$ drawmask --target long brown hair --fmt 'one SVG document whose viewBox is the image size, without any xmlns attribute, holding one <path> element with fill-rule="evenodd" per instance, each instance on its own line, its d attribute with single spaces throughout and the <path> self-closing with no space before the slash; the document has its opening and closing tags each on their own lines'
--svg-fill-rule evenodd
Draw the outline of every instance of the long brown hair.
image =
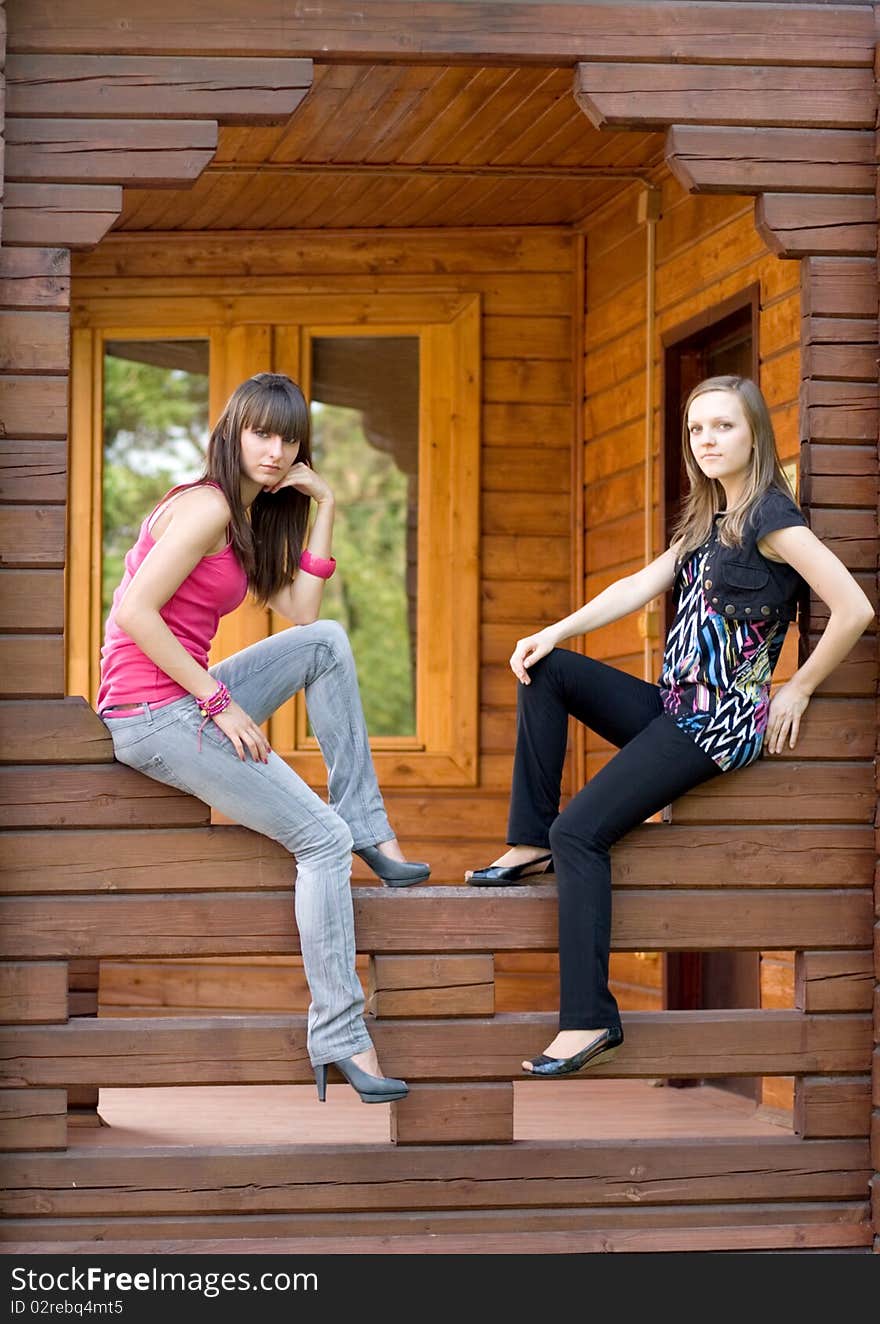
<svg viewBox="0 0 880 1324">
<path fill-rule="evenodd" d="M 691 404 L 698 396 L 713 391 L 728 391 L 738 396 L 750 429 L 753 443 L 750 468 L 741 499 L 727 511 L 717 525 L 720 542 L 729 547 L 742 545 L 744 527 L 754 506 L 770 487 L 777 486 L 795 499 L 779 460 L 771 417 L 764 397 L 755 382 L 748 378 L 731 375 L 713 377 L 700 382 L 691 392 L 684 407 L 682 425 L 682 446 L 690 487 L 672 535 L 678 558 L 682 559 L 709 537 L 716 513 L 725 509 L 725 491 L 719 480 L 705 476 L 692 453 L 688 428 L 688 415 Z"/>
<path fill-rule="evenodd" d="M 300 443 L 296 461 L 311 465 L 310 411 L 300 388 L 290 377 L 279 373 L 261 372 L 241 383 L 230 396 L 209 437 L 204 477 L 220 485 L 231 510 L 230 540 L 247 575 L 249 588 L 261 605 L 294 579 L 307 532 L 310 503 L 308 495 L 289 487 L 274 495 L 260 492 L 247 510 L 242 502 L 240 490 L 241 460 L 241 435 L 243 428 L 260 429 Z"/>
</svg>

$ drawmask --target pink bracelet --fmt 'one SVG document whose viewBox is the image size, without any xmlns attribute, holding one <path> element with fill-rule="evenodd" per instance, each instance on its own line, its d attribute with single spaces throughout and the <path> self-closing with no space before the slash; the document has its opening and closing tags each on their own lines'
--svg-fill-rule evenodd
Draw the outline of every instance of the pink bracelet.
<svg viewBox="0 0 880 1324">
<path fill-rule="evenodd" d="M 198 749 L 201 753 L 201 743 L 202 731 L 207 722 L 227 709 L 233 698 L 225 685 L 221 680 L 216 691 L 205 700 L 197 700 L 199 710 L 203 716 L 203 720 L 198 729 Z"/>
<path fill-rule="evenodd" d="M 299 564 L 301 569 L 308 573 L 325 580 L 332 576 L 336 568 L 336 561 L 334 557 L 320 557 L 313 554 L 306 548 L 302 552 Z"/>
</svg>

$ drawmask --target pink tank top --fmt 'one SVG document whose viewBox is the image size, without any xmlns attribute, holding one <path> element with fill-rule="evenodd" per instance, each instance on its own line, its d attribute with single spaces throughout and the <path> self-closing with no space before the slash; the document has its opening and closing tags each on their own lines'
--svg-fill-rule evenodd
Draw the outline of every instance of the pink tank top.
<svg viewBox="0 0 880 1324">
<path fill-rule="evenodd" d="M 134 575 L 155 543 L 149 528 L 162 509 L 184 491 L 201 484 L 195 483 L 175 487 L 143 521 L 136 542 L 125 556 L 123 577 L 115 592 L 107 622 L 101 656 L 101 680 L 97 702 L 97 712 L 111 705 L 148 702 L 154 706 L 162 706 L 186 695 L 188 691 L 159 669 L 115 623 L 116 609 Z M 203 668 L 208 667 L 208 652 L 222 616 L 234 610 L 244 599 L 247 589 L 246 574 L 230 542 L 221 552 L 203 557 L 160 610 L 160 615 L 180 643 Z"/>
</svg>

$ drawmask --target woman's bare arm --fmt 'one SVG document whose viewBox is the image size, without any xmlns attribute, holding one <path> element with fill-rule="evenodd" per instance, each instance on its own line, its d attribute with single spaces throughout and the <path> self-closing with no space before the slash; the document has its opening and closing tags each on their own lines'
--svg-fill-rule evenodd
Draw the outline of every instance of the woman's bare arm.
<svg viewBox="0 0 880 1324">
<path fill-rule="evenodd" d="M 614 582 L 572 614 L 532 635 L 519 640 L 510 659 L 511 668 L 522 683 L 529 683 L 527 669 L 566 639 L 601 628 L 639 609 L 670 588 L 674 582 L 676 555 L 674 548 L 669 548 L 653 561 L 635 573 Z"/>
<path fill-rule="evenodd" d="M 771 753 L 783 752 L 787 740 L 790 748 L 794 747 L 798 737 L 801 717 L 816 689 L 846 657 L 875 616 L 873 606 L 856 581 L 836 555 L 805 526 L 796 526 L 770 532 L 762 541 L 775 555 L 793 567 L 830 609 L 829 620 L 814 650 L 800 668 L 772 697 L 765 748 Z"/>
</svg>

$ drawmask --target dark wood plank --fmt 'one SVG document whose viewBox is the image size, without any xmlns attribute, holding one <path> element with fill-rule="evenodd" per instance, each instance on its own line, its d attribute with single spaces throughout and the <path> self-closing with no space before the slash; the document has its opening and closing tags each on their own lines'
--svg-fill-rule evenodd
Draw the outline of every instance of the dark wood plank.
<svg viewBox="0 0 880 1324">
<path fill-rule="evenodd" d="M 870 1011 L 874 989 L 873 953 L 867 949 L 861 952 L 819 951 L 797 953 L 795 963 L 795 994 L 797 1007 L 808 1012 L 837 1012 Z"/>
<path fill-rule="evenodd" d="M 63 506 L 20 506 L 0 505 L 0 565 L 4 569 L 35 568 L 54 569 L 63 567 L 65 559 L 66 512 Z M 6 394 L 4 390 L 5 383 L 15 379 L 0 379 L 0 428 L 2 423 Z M 19 415 L 17 407 L 23 401 L 13 401 L 10 413 Z"/>
<path fill-rule="evenodd" d="M 5 376 L 0 381 L 0 431 L 3 435 L 25 439 L 38 438 L 64 438 L 67 434 L 68 380 L 66 376 L 49 377 Z M 14 519 L 18 524 L 9 530 L 0 522 L 0 564 L 9 564 L 4 552 L 6 536 L 11 534 L 13 549 L 33 541 L 33 521 L 46 521 L 54 531 L 58 511 L 21 507 L 18 513 L 0 512 L 0 521 Z M 54 557 L 58 539 L 52 538 L 52 553 Z M 27 562 L 13 559 L 13 564 L 23 564 Z M 63 551 L 63 537 L 60 545 Z M 63 563 L 63 557 L 57 563 Z"/>
<path fill-rule="evenodd" d="M 45 54 L 11 54 L 7 63 L 7 113 L 12 116 L 79 116 L 208 119 L 237 124 L 271 124 L 284 122 L 304 98 L 312 83 L 313 65 L 311 59 L 167 57 L 138 54 L 126 56 Z"/>
<path fill-rule="evenodd" d="M 132 1216 L 108 1219 L 58 1218 L 7 1219 L 0 1235 L 5 1254 L 134 1254 L 335 1254 L 343 1243 L 347 1253 L 546 1254 L 627 1251 L 796 1250 L 871 1246 L 871 1212 L 868 1200 L 826 1201 L 817 1202 L 781 1201 L 770 1203 L 637 1205 L 629 1210 L 622 1207 L 419 1211 L 268 1213 L 253 1209 L 237 1215 Z"/>
<path fill-rule="evenodd" d="M 345 0 L 322 0 L 319 10 L 298 12 L 296 24 L 279 25 L 275 0 L 252 0 L 245 24 L 237 0 L 215 0 L 210 23 L 166 0 L 132 12 L 122 30 L 114 0 L 79 0 L 74 17 L 50 0 L 8 0 L 9 24 L 16 50 L 126 54 L 140 51 L 242 54 L 251 52 L 324 58 L 331 49 L 336 59 L 347 56 L 393 61 L 568 64 L 577 59 L 716 61 L 720 50 L 732 64 L 764 60 L 786 64 L 872 65 L 875 38 L 871 12 L 868 8 L 800 6 L 785 10 L 784 40 L 780 40 L 780 17 L 776 6 L 661 3 L 556 3 L 550 12 L 545 4 L 517 4 L 515 11 L 501 6 L 483 5 L 478 22 L 470 10 L 447 0 L 414 5 L 396 0 L 372 0 L 369 23 Z"/>
<path fill-rule="evenodd" d="M 878 491 L 877 474 L 858 476 L 842 475 L 803 475 L 801 479 L 800 499 L 803 505 L 848 508 L 855 506 L 869 508 L 873 502 L 876 506 Z"/>
<path fill-rule="evenodd" d="M 875 204 L 873 197 L 853 194 L 803 194 L 765 192 L 756 200 L 755 213 L 756 228 L 770 250 L 781 257 L 790 258 L 818 255 L 858 255 L 875 253 L 877 248 Z"/>
<path fill-rule="evenodd" d="M 6 180 L 3 219 L 3 241 L 5 245 L 61 245 L 69 249 L 91 247 L 101 240 L 118 217 L 122 207 L 122 188 L 118 185 L 16 183 Z"/>
<path fill-rule="evenodd" d="M 743 194 L 769 190 L 775 192 L 873 192 L 876 174 L 873 134 L 865 131 L 738 127 L 725 127 L 703 124 L 689 125 L 673 124 L 666 137 L 666 160 L 673 174 L 688 191 Z"/>
<path fill-rule="evenodd" d="M 65 670 L 64 641 L 62 635 L 14 635 L 0 637 L 0 696 L 7 698 L 15 696 L 28 699 L 46 698 L 51 699 L 63 699 L 65 688 Z M 2 754 L 3 737 L 0 735 L 0 758 Z"/>
<path fill-rule="evenodd" d="M 12 1151 L 65 1150 L 67 1141 L 67 1099 L 64 1089 L 50 1090 L 0 1090 L 0 1151 Z"/>
<path fill-rule="evenodd" d="M 871 1117 L 871 1078 L 867 1075 L 830 1077 L 804 1076 L 795 1082 L 794 1131 L 806 1139 L 820 1137 L 863 1137 L 869 1133 Z"/>
<path fill-rule="evenodd" d="M 0 502 L 9 504 L 20 503 L 52 503 L 63 504 L 67 498 L 67 445 L 62 439 L 35 439 L 27 440 L 5 437 L 0 440 Z"/>
<path fill-rule="evenodd" d="M 870 445 L 825 444 L 818 442 L 803 442 L 801 454 L 805 476 L 809 481 L 816 475 L 851 476 L 857 477 L 866 476 L 877 478 L 878 466 L 876 448 Z M 807 504 L 813 504 L 806 497 Z"/>
<path fill-rule="evenodd" d="M 107 728 L 83 697 L 75 696 L 48 702 L 27 701 L 0 703 L 0 762 L 21 764 L 82 763 L 104 763 L 113 761 L 112 741 Z"/>
<path fill-rule="evenodd" d="M 809 377 L 853 381 L 870 381 L 874 379 L 877 358 L 876 327 L 871 340 L 871 323 L 866 319 L 864 324 L 866 331 L 857 343 L 803 343 L 802 364 L 804 375 Z M 817 319 L 826 324 L 833 319 Z"/>
<path fill-rule="evenodd" d="M 6 919 L 7 955 L 28 960 L 82 956 L 133 957 L 288 954 L 299 950 L 289 896 L 276 893 L 239 892 L 210 895 L 177 893 L 172 914 L 148 895 L 4 898 L 0 912 Z M 616 950 L 710 950 L 865 948 L 871 940 L 871 897 L 866 889 L 775 890 L 726 888 L 715 891 L 628 889 L 616 899 L 611 946 Z M 410 953 L 436 951 L 438 933 L 443 933 L 445 951 L 555 950 L 558 943 L 555 887 L 521 887 L 514 889 L 470 889 L 463 887 L 416 888 L 402 897 L 368 887 L 357 887 L 354 896 L 358 951 Z"/>
<path fill-rule="evenodd" d="M 38 962 L 28 963 L 4 962 L 0 965 L 0 1023 L 49 1023 L 67 1020 L 68 964 L 61 962 Z"/>
<path fill-rule="evenodd" d="M 69 317 L 67 312 L 18 310 L 0 312 L 0 372 L 67 373 L 69 366 Z"/>
<path fill-rule="evenodd" d="M 64 624 L 64 595 L 63 574 L 62 570 L 0 570 L 0 629 L 8 631 L 38 631 L 53 632 L 62 631 Z"/>
<path fill-rule="evenodd" d="M 805 419 L 811 443 L 837 441 L 866 443 L 876 439 L 880 422 L 880 392 L 876 382 L 845 382 L 810 379 L 801 383 L 801 408 L 808 411 Z"/>
<path fill-rule="evenodd" d="M 71 118 L 43 119 L 9 117 L 6 122 L 6 177 L 9 181 L 43 183 L 52 182 L 134 184 L 153 187 L 173 186 L 197 179 L 217 148 L 217 126 L 215 121 L 186 120 L 116 120 Z"/>
<path fill-rule="evenodd" d="M 247 889 L 289 893 L 296 869 L 287 851 L 278 843 L 244 828 L 221 825 L 196 829 L 192 827 L 112 830 L 38 831 L 5 831 L 0 869 L 3 890 L 8 894 L 103 892 L 185 892 Z M 614 887 L 661 887 L 714 888 L 726 883 L 736 887 L 870 887 L 873 881 L 874 839 L 871 825 L 800 824 L 795 837 L 788 826 L 688 826 L 649 823 L 627 835 L 611 852 Z M 454 852 L 458 868 L 470 849 L 467 838 L 452 843 L 427 837 L 419 842 L 427 858 L 435 864 L 438 852 Z M 727 863 L 732 856 L 738 862 L 732 875 Z"/>
<path fill-rule="evenodd" d="M 709 74 L 705 66 L 677 63 L 654 64 L 645 62 L 631 63 L 580 63 L 575 68 L 574 98 L 596 128 L 643 128 L 664 127 L 671 124 L 701 124 L 819 128 L 864 129 L 873 128 L 873 82 L 870 70 L 826 68 L 820 65 L 795 69 L 756 63 L 749 67 L 715 64 Z"/>
<path fill-rule="evenodd" d="M 70 280 L 70 253 L 65 249 L 34 248 L 12 248 L 5 246 L 10 241 L 4 232 L 4 245 L 0 250 L 0 308 L 30 308 L 65 309 L 69 307 Z"/>
<path fill-rule="evenodd" d="M 814 763 L 763 758 L 742 773 L 732 773 L 696 788 L 674 804 L 672 812 L 675 823 L 795 822 L 799 825 L 806 821 L 843 822 L 872 822 L 874 812 L 872 780 L 868 764 Z"/>
<path fill-rule="evenodd" d="M 876 258 L 830 258 L 808 256 L 801 264 L 802 288 L 802 308 L 805 314 L 814 317 L 877 318 L 880 296 Z"/>
<path fill-rule="evenodd" d="M 123 831 L 6 831 L 0 869 L 5 892 L 170 892 L 245 888 L 289 893 L 296 875 L 292 856 L 277 842 L 240 826 L 220 825 L 201 828 L 127 828 Z M 842 852 L 853 866 L 853 852 Z"/>
<path fill-rule="evenodd" d="M 249 1016 L 145 1018 L 77 1018 L 62 1026 L 10 1027 L 5 1033 L 0 1080 L 15 1086 L 49 1087 L 92 1083 L 104 1087 L 195 1085 L 305 1084 L 314 1079 L 306 1048 L 306 1016 Z M 870 1070 L 872 1038 L 870 1015 L 805 1016 L 795 1011 L 650 1012 L 624 1014 L 625 1044 L 613 1062 L 594 1064 L 590 1073 L 597 1078 L 716 1077 L 731 1075 L 791 1075 L 807 1067 L 821 1074 L 865 1073 Z M 385 1072 L 414 1080 L 522 1080 L 520 1060 L 538 1054 L 552 1037 L 559 1019 L 550 1013 L 502 1014 L 490 1019 L 378 1021 L 371 1028 Z"/>
<path fill-rule="evenodd" d="M 514 1116 L 513 1086 L 511 1082 L 498 1082 L 487 1084 L 420 1084 L 413 1087 L 406 1099 L 391 1104 L 391 1140 L 398 1145 L 509 1142 L 513 1140 Z"/>
<path fill-rule="evenodd" d="M 495 1008 L 494 961 L 492 954 L 412 956 L 375 955 L 370 960 L 366 1004 L 371 1015 L 381 1018 L 467 1016 L 492 1016 Z"/>
<path fill-rule="evenodd" d="M 0 827 L 128 827 L 201 826 L 210 822 L 210 808 L 199 801 L 117 763 L 0 767 Z"/>
</svg>

